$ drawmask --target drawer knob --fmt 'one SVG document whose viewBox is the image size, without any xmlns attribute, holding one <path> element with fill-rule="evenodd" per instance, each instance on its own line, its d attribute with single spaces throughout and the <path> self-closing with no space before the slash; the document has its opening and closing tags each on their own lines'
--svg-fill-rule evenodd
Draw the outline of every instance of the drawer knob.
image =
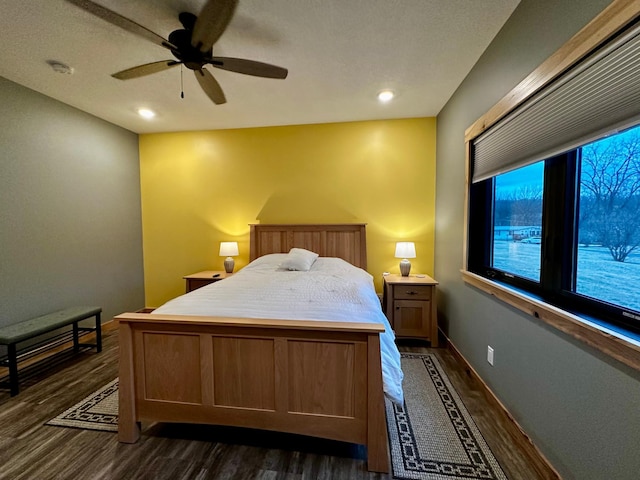
<svg viewBox="0 0 640 480">
<path fill-rule="evenodd" d="M 407 291 L 406 294 L 411 295 L 416 295 L 420 292 L 412 291 Z"/>
</svg>

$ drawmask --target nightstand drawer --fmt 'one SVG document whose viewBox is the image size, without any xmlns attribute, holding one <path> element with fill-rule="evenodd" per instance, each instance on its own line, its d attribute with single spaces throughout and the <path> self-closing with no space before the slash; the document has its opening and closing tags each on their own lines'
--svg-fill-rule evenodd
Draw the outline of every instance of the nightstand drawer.
<svg viewBox="0 0 640 480">
<path fill-rule="evenodd" d="M 222 271 L 203 271 L 182 277 L 186 280 L 186 294 L 192 291 L 232 276 L 233 274 Z"/>
<path fill-rule="evenodd" d="M 187 279 L 187 292 L 189 292 L 214 283 L 213 279 Z"/>
<path fill-rule="evenodd" d="M 430 300 L 433 287 L 426 285 L 404 285 L 396 284 L 394 287 L 393 298 L 396 299 L 421 300 Z"/>
</svg>

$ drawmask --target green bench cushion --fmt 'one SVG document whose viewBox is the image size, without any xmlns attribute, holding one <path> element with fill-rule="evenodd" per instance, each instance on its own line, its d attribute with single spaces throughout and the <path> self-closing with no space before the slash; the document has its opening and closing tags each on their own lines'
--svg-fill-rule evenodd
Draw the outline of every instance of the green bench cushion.
<svg viewBox="0 0 640 480">
<path fill-rule="evenodd" d="M 8 345 L 19 342 L 70 324 L 76 321 L 82 320 L 97 315 L 102 311 L 101 307 L 93 307 L 81 306 L 79 307 L 72 307 L 0 328 L 0 344 Z"/>
</svg>

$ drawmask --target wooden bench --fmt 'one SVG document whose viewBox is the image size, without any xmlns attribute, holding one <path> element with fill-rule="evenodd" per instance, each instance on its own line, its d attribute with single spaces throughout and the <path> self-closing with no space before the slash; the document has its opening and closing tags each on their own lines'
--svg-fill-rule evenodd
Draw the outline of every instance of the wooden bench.
<svg viewBox="0 0 640 480">
<path fill-rule="evenodd" d="M 0 364 L 9 367 L 9 381 L 11 396 L 17 395 L 19 391 L 18 368 L 18 362 L 38 354 L 41 350 L 50 348 L 68 341 L 69 333 L 72 333 L 73 345 L 73 352 L 79 352 L 81 348 L 87 348 L 96 347 L 97 352 L 102 351 L 101 318 L 101 307 L 73 307 L 20 322 L 0 328 L 0 345 L 7 345 L 7 356 L 0 359 Z M 46 338 L 40 342 L 17 349 L 18 344 L 37 337 L 72 324 L 72 332 L 67 332 L 52 338 Z M 96 331 L 96 343 L 79 343 L 79 331 Z M 95 316 L 95 328 L 79 326 L 78 322 Z M 66 338 L 64 340 L 55 342 L 55 338 Z"/>
</svg>

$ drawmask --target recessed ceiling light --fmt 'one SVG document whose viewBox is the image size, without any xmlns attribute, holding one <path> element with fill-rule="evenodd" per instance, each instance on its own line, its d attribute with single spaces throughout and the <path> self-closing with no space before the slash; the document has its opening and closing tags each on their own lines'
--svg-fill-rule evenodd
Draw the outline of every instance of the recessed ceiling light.
<svg viewBox="0 0 640 480">
<path fill-rule="evenodd" d="M 394 98 L 394 92 L 390 90 L 383 90 L 378 94 L 378 98 L 381 102 L 385 103 L 389 101 Z"/>
<path fill-rule="evenodd" d="M 156 116 L 155 112 L 149 109 L 143 108 L 141 108 L 137 111 L 139 115 L 146 119 L 150 119 Z"/>
</svg>

